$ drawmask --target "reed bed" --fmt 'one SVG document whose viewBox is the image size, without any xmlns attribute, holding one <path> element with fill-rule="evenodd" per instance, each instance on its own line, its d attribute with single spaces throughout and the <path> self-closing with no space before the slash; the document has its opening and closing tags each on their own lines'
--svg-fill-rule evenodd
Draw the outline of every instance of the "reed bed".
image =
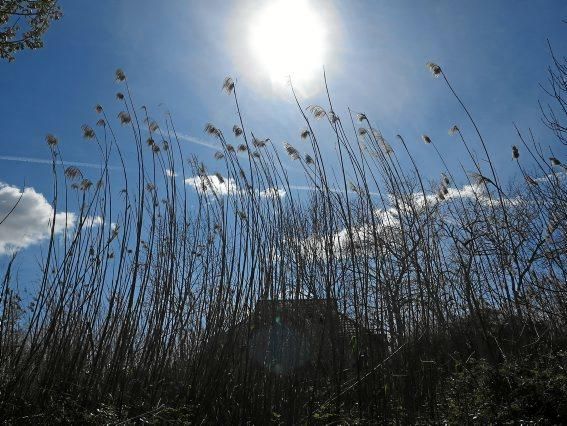
<svg viewBox="0 0 567 426">
<path fill-rule="evenodd" d="M 388 142 L 365 113 L 335 114 L 330 92 L 327 106 L 304 106 L 291 90 L 301 114 L 296 145 L 255 137 L 241 111 L 236 83 L 228 77 L 222 86 L 237 109 L 235 124 L 222 129 L 208 123 L 204 131 L 218 146 L 212 171 L 196 158 L 183 158 L 181 141 L 170 116 L 158 121 L 135 103 L 124 71 L 117 70 L 119 114 L 97 105 L 96 126 L 83 125 L 83 136 L 100 149 L 101 173 L 89 177 L 77 167 L 59 167 L 64 147 L 50 134 L 46 139 L 53 161 L 53 221 L 33 302 L 25 306 L 14 284 L 11 258 L 0 287 L 0 417 L 14 421 L 80 421 L 97 423 L 164 422 L 287 424 L 458 422 L 483 422 L 507 419 L 557 422 L 567 414 L 565 335 L 567 320 L 567 192 L 564 163 L 519 129 L 516 144 L 510 151 L 521 178 L 509 184 L 497 175 L 486 140 L 446 73 L 436 64 L 427 65 L 463 109 L 475 131 L 468 135 L 448 122 L 455 143 L 464 145 L 470 157 L 469 170 L 451 161 L 432 137 L 424 134 L 422 142 L 445 164 L 437 182 L 428 182 L 414 160 L 411 143 L 401 135 Z M 249 318 L 259 300 L 335 299 L 338 311 L 383 340 L 381 351 L 363 354 L 354 340 L 349 348 L 358 360 L 356 366 L 310 376 L 299 370 L 279 374 L 259 368 L 235 356 L 229 333 Z M 565 141 L 566 63 L 554 58 L 549 90 L 558 106 L 542 107 L 546 121 L 560 143 Z M 300 197 L 290 182 L 282 156 L 289 156 L 302 171 L 311 190 Z M 60 235 L 55 235 L 55 214 L 78 204 L 77 220 Z M 318 134 L 324 123 L 338 153 L 333 169 L 323 155 Z M 123 158 L 126 143 L 134 144 L 135 160 Z"/>
</svg>

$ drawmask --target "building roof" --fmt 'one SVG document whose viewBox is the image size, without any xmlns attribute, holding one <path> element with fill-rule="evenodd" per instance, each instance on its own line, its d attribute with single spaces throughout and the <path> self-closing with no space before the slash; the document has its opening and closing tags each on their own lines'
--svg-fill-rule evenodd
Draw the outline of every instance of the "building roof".
<svg viewBox="0 0 567 426">
<path fill-rule="evenodd" d="M 237 350 L 241 351 L 240 358 L 251 360 L 256 367 L 265 368 L 279 374 L 306 368 L 320 370 L 351 367 L 368 352 L 383 349 L 384 343 L 376 334 L 358 324 L 346 315 L 339 313 L 336 299 L 310 299 L 276 300 L 261 299 L 257 302 L 254 313 L 229 331 L 232 343 L 232 351 Z"/>
</svg>

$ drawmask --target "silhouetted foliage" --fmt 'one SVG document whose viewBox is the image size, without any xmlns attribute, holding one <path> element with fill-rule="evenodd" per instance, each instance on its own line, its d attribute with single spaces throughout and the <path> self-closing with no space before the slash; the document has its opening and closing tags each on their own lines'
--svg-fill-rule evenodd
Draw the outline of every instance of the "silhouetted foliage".
<svg viewBox="0 0 567 426">
<path fill-rule="evenodd" d="M 169 115 L 160 124 L 135 104 L 125 73 L 119 69 L 115 78 L 125 89 L 118 98 L 117 118 L 97 104 L 100 127 L 82 126 L 85 143 L 98 145 L 102 171 L 91 177 L 77 167 L 58 172 L 61 144 L 52 134 L 45 139 L 53 159 L 53 206 L 79 205 L 76 217 L 61 236 L 55 233 L 56 208 L 35 297 L 27 308 L 23 308 L 9 266 L 0 288 L 0 417 L 14 421 L 120 422 L 175 421 L 222 424 L 387 423 L 448 423 L 524 421 L 558 423 L 566 416 L 567 242 L 567 191 L 563 159 L 548 160 L 535 140 L 526 141 L 521 131 L 514 159 L 522 178 L 507 187 L 497 175 L 486 142 L 471 114 L 451 84 L 446 69 L 430 63 L 434 84 L 444 84 L 475 127 L 472 137 L 455 125 L 450 132 L 468 151 L 472 170 L 464 173 L 443 156 L 438 137 L 424 137 L 427 149 L 433 149 L 444 165 L 439 180 L 428 187 L 403 135 L 390 145 L 365 113 L 339 118 L 328 105 L 305 108 L 291 90 L 303 119 L 296 134 L 304 140 L 298 147 L 255 137 L 246 128 L 238 101 L 238 85 L 230 78 L 222 86 L 235 103 L 238 123 L 230 133 L 208 122 L 203 131 L 217 146 L 213 172 L 195 158 L 182 158 L 181 142 Z M 294 194 L 281 158 L 288 155 L 304 172 L 312 191 L 303 199 Z M 319 147 L 321 129 L 314 129 L 313 117 L 336 145 L 340 167 L 330 172 Z M 129 175 L 122 152 L 128 133 L 135 151 L 136 171 Z M 361 128 L 347 130 L 343 125 L 356 119 Z M 109 165 L 122 165 L 111 181 Z M 482 164 L 474 153 L 477 148 L 486 154 Z M 459 179 L 469 183 L 457 188 Z"/>
<path fill-rule="evenodd" d="M 58 20 L 62 17 L 62 13 L 58 4 L 57 0 L 2 0 L 0 3 L 0 59 L 4 59 L 10 62 L 14 60 L 16 53 L 25 49 L 37 49 L 43 47 L 43 37 L 53 20 Z"/>
</svg>

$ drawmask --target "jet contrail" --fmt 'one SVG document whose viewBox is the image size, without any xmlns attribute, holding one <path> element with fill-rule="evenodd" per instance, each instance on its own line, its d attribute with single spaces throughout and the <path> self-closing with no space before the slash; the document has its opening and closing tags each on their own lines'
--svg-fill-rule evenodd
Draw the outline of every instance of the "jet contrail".
<svg viewBox="0 0 567 426">
<path fill-rule="evenodd" d="M 28 163 L 41 164 L 52 165 L 52 160 L 37 158 L 29 157 L 7 156 L 0 155 L 0 160 L 7 161 L 21 162 Z M 90 163 L 71 161 L 56 161 L 56 165 L 70 166 L 92 168 L 101 169 L 104 167 L 100 164 Z M 122 168 L 115 166 L 108 166 L 108 169 L 113 170 L 118 170 Z"/>
<path fill-rule="evenodd" d="M 290 189 L 299 190 L 309 191 L 313 191 L 320 190 L 314 186 L 291 185 L 290 185 Z M 339 194 L 343 194 L 344 190 L 343 189 L 335 188 L 330 187 L 328 191 Z M 380 192 L 375 192 L 369 191 L 368 194 L 374 196 L 381 196 Z M 351 193 L 356 193 L 353 191 L 349 190 L 346 192 Z"/>
<path fill-rule="evenodd" d="M 213 149 L 218 150 L 220 147 L 206 142 L 192 136 L 187 135 L 182 133 L 176 132 L 178 138 L 186 141 L 190 142 Z"/>
</svg>

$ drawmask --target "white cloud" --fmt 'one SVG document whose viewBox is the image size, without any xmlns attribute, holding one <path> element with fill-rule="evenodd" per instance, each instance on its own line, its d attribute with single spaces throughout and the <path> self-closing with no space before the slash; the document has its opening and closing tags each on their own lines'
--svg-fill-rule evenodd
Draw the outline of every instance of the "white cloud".
<svg viewBox="0 0 567 426">
<path fill-rule="evenodd" d="M 276 188 L 269 188 L 267 189 L 259 192 L 260 197 L 265 198 L 282 198 L 286 195 L 286 191 Z"/>
<path fill-rule="evenodd" d="M 83 219 L 83 227 L 91 228 L 93 227 L 102 226 L 104 221 L 102 217 L 100 216 L 88 216 Z"/>
<path fill-rule="evenodd" d="M 43 195 L 32 188 L 24 188 L 23 195 L 19 188 L 0 182 L 0 221 L 4 221 L 0 226 L 0 255 L 8 254 L 22 249 L 46 239 L 50 236 L 54 210 Z M 55 224 L 54 231 L 56 235 L 60 233 L 66 228 L 73 227 L 76 221 L 76 214 L 61 212 L 55 215 Z"/>
<path fill-rule="evenodd" d="M 554 173 L 546 175 L 542 177 L 532 179 L 536 182 L 541 183 L 545 183 L 555 179 L 563 180 L 563 179 L 567 178 L 567 173 L 565 172 L 554 172 Z"/>
<path fill-rule="evenodd" d="M 167 169 L 165 170 L 166 176 L 171 177 L 176 177 L 178 176 L 177 173 L 176 173 L 169 169 Z"/>
<path fill-rule="evenodd" d="M 465 185 L 460 188 L 448 188 L 448 192 L 444 195 L 444 199 L 440 200 L 436 194 L 425 194 L 418 192 L 411 194 L 405 199 L 389 197 L 389 207 L 374 210 L 376 232 L 397 232 L 400 228 L 403 217 L 408 216 L 412 217 L 415 213 L 420 214 L 424 212 L 425 204 L 432 207 L 437 204 L 441 205 L 458 200 L 473 200 L 484 206 L 490 206 L 497 209 L 501 207 L 499 199 L 497 195 L 488 196 L 484 185 Z M 305 253 L 317 253 L 320 257 L 325 255 L 325 245 L 331 243 L 335 255 L 347 254 L 346 249 L 352 241 L 355 247 L 363 247 L 373 243 L 373 227 L 369 224 L 361 224 L 351 228 L 350 236 L 347 227 L 332 234 L 330 240 L 322 237 L 309 237 L 302 240 L 298 239 L 294 242 L 299 245 Z M 509 198 L 503 197 L 504 206 L 518 206 L 522 201 L 521 197 Z M 452 220 L 440 210 L 443 220 Z"/>
<path fill-rule="evenodd" d="M 206 176 L 197 176 L 185 179 L 186 184 L 194 187 L 196 191 L 202 194 L 209 193 L 214 193 L 217 195 L 235 195 L 240 192 L 233 178 L 225 178 L 214 175 L 210 175 Z"/>
<path fill-rule="evenodd" d="M 192 186 L 195 190 L 201 194 L 215 194 L 219 196 L 233 195 L 248 195 L 248 192 L 239 188 L 236 182 L 233 178 L 228 178 L 218 175 L 207 175 L 205 176 L 197 176 L 185 179 L 185 184 Z M 274 198 L 278 197 L 282 198 L 286 195 L 286 191 L 273 187 L 272 187 L 258 192 L 258 195 L 262 198 Z"/>
</svg>

